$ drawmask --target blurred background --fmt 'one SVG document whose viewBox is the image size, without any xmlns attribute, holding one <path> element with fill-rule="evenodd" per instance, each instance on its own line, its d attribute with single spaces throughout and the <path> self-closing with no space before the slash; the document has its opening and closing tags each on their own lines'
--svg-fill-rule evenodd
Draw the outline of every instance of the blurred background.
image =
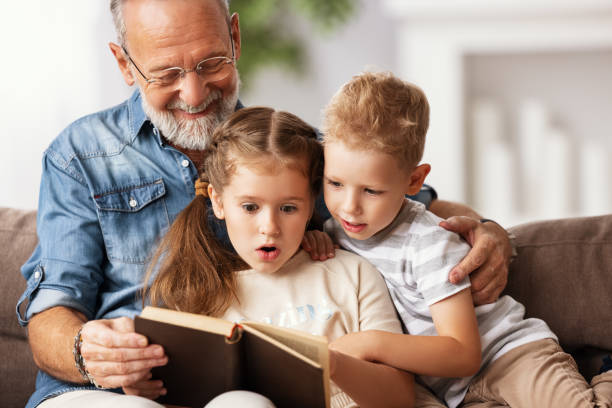
<svg viewBox="0 0 612 408">
<path fill-rule="evenodd" d="M 238 64 L 243 83 L 241 98 L 246 105 L 267 105 L 293 112 L 317 127 L 321 122 L 321 110 L 336 90 L 353 75 L 365 70 L 389 70 L 425 89 L 431 103 L 431 123 L 424 160 L 433 166 L 428 182 L 435 187 L 441 198 L 468 203 L 486 216 L 509 226 L 530 220 L 610 213 L 612 209 L 612 0 L 378 0 L 233 0 L 230 8 L 240 14 L 243 39 L 243 56 Z M 42 152 L 62 129 L 79 117 L 120 103 L 134 91 L 125 85 L 107 45 L 115 37 L 107 1 L 62 0 L 58 2 L 39 0 L 5 4 L 0 20 L 0 34 L 4 39 L 0 81 L 2 136 L 0 155 L 0 205 L 36 209 Z"/>
</svg>

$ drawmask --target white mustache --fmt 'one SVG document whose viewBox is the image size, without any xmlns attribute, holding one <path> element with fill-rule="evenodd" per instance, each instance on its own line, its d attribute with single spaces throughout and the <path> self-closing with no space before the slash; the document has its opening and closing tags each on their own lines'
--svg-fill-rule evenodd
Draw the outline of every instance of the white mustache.
<svg viewBox="0 0 612 408">
<path fill-rule="evenodd" d="M 166 108 L 169 109 L 178 109 L 191 114 L 195 114 L 203 111 L 213 102 L 221 98 L 222 94 L 220 90 L 214 90 L 209 94 L 207 98 L 203 103 L 198 106 L 192 106 L 179 99 L 175 101 L 169 103 Z"/>
</svg>

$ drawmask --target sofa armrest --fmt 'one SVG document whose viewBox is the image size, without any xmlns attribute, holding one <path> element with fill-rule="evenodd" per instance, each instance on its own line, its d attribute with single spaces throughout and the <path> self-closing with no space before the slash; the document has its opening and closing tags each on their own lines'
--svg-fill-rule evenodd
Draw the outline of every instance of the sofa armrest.
<svg viewBox="0 0 612 408">
<path fill-rule="evenodd" d="M 548 221 L 541 221 L 520 225 L 509 229 L 516 237 L 518 257 L 511 265 L 506 292 L 525 305 L 527 316 L 540 318 L 546 321 L 554 332 L 559 336 L 560 343 L 569 352 L 586 347 L 591 347 L 612 351 L 612 214 L 598 217 L 573 218 Z"/>
</svg>

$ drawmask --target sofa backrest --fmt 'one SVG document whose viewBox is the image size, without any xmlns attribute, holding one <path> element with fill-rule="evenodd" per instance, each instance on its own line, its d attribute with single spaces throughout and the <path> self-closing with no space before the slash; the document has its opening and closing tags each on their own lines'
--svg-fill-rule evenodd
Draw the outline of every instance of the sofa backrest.
<svg viewBox="0 0 612 408">
<path fill-rule="evenodd" d="M 25 280 L 20 273 L 20 267 L 32 253 L 37 242 L 36 229 L 36 212 L 5 208 L 0 208 L 0 286 L 2 293 L 0 304 L 0 350 L 2 361 L 0 365 L 0 407 L 15 407 L 24 406 L 34 389 L 36 369 L 27 340 L 25 329 L 18 325 L 15 312 L 15 306 L 18 299 L 25 289 Z"/>
</svg>

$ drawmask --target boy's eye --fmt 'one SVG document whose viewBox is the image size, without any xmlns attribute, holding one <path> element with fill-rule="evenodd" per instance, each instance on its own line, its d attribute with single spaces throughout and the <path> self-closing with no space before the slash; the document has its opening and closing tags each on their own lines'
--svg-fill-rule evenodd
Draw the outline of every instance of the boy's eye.
<svg viewBox="0 0 612 408">
<path fill-rule="evenodd" d="M 253 212 L 257 210 L 258 208 L 258 206 L 256 204 L 252 203 L 246 203 L 241 205 L 242 209 L 246 211 L 247 212 Z"/>
<path fill-rule="evenodd" d="M 382 194 L 382 191 L 375 190 L 367 188 L 364 189 L 364 190 L 367 194 L 372 195 L 378 195 Z"/>
<path fill-rule="evenodd" d="M 292 213 L 296 211 L 297 211 L 297 207 L 294 205 L 282 205 L 280 208 L 281 211 L 285 213 Z"/>
</svg>

